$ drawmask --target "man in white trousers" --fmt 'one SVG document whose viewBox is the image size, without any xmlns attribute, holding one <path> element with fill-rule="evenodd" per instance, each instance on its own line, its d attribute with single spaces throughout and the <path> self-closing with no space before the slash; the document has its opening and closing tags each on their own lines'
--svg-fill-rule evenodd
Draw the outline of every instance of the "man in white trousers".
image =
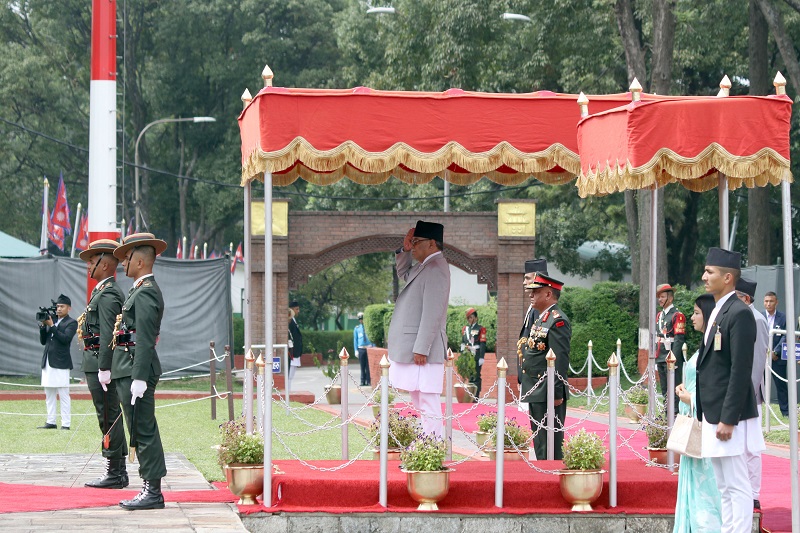
<svg viewBox="0 0 800 533">
<path fill-rule="evenodd" d="M 440 398 L 442 390 L 447 347 L 446 320 L 450 286 L 450 276 L 449 267 L 443 255 L 443 225 L 420 220 L 405 236 L 403 246 L 396 250 L 396 268 L 398 276 L 406 282 L 396 301 L 388 335 L 388 352 L 391 363 L 389 374 L 390 381 L 395 388 L 409 391 L 414 407 L 421 412 L 423 431 L 428 435 L 442 436 L 442 416 Z M 412 258 L 418 263 L 412 267 Z"/>
<path fill-rule="evenodd" d="M 714 297 L 716 304 L 709 318 L 697 365 L 696 399 L 698 416 L 702 421 L 702 456 L 711 460 L 721 498 L 722 533 L 744 533 L 752 530 L 753 502 L 745 452 L 755 453 L 765 448 L 759 421 L 754 389 L 752 384 L 753 350 L 757 335 L 755 319 L 750 309 L 735 296 L 735 286 L 741 274 L 741 253 L 710 247 L 706 259 L 703 279 L 706 291 Z"/>
<path fill-rule="evenodd" d="M 764 315 L 755 309 L 753 303 L 757 286 L 757 282 L 741 278 L 736 284 L 737 297 L 749 307 L 755 318 L 757 330 L 756 340 L 753 353 L 753 367 L 751 376 L 756 399 L 756 404 L 758 412 L 759 427 L 761 427 L 761 406 L 764 401 L 764 385 L 766 361 L 769 349 L 768 323 Z M 745 454 L 752 493 L 754 510 L 761 510 L 760 499 L 760 493 L 762 474 L 762 466 L 761 451 L 751 452 L 746 449 Z"/>
</svg>

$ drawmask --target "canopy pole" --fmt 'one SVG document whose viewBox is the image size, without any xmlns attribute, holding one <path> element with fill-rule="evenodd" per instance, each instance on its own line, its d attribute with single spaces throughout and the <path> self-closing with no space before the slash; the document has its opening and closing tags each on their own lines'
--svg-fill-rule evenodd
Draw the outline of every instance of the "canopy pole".
<svg viewBox="0 0 800 533">
<path fill-rule="evenodd" d="M 246 259 L 244 263 L 244 298 L 242 304 L 242 315 L 244 319 L 244 352 L 247 358 L 252 358 L 251 350 L 252 344 L 252 327 L 250 319 L 252 261 L 251 248 L 251 220 L 252 182 L 248 181 L 244 188 L 244 255 Z M 245 380 L 243 388 L 244 412 L 246 424 L 246 432 L 251 435 L 253 431 L 253 385 L 252 368 L 250 368 L 251 373 L 245 372 Z M 235 256 L 230 259 L 235 263 Z M 248 365 L 246 361 L 246 371 Z"/>
<path fill-rule="evenodd" d="M 782 185 L 783 251 L 784 261 L 785 306 L 786 318 L 787 372 L 789 416 L 790 454 L 790 470 L 792 507 L 792 531 L 800 531 L 800 487 L 798 483 L 798 440 L 792 437 L 798 433 L 797 392 L 796 382 L 797 376 L 797 364 L 795 363 L 796 323 L 794 288 L 792 243 L 790 182 L 783 180 Z"/>
<path fill-rule="evenodd" d="M 272 219 L 272 174 L 265 171 L 264 176 L 264 255 L 265 265 L 264 282 L 264 320 L 265 342 L 265 361 L 271 369 L 274 339 L 273 300 L 274 285 L 273 280 Z M 273 372 L 265 372 L 264 419 L 264 467 L 263 503 L 266 508 L 272 507 L 271 497 L 272 465 L 272 406 Z"/>
<path fill-rule="evenodd" d="M 651 190 L 651 201 L 650 212 L 651 232 L 650 239 L 651 243 L 650 254 L 648 289 L 649 294 L 648 299 L 648 315 L 649 347 L 648 369 L 649 411 L 651 416 L 656 417 L 655 380 L 655 360 L 657 355 L 655 351 L 656 343 L 656 333 L 655 329 L 656 317 L 656 288 L 657 264 L 658 226 L 657 222 L 658 216 L 658 189 L 655 184 Z"/>
<path fill-rule="evenodd" d="M 719 174 L 719 184 L 718 188 L 719 200 L 719 207 L 720 243 L 720 248 L 724 249 L 728 249 L 729 245 L 729 205 L 728 182 L 727 176 L 721 172 Z"/>
</svg>

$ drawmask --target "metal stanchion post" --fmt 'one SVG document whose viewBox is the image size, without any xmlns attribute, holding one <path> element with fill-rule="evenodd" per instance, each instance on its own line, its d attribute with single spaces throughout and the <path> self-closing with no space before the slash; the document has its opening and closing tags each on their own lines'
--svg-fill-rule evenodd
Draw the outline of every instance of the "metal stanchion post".
<svg viewBox="0 0 800 533">
<path fill-rule="evenodd" d="M 390 363 L 385 354 L 380 361 L 381 373 L 381 379 L 380 436 L 380 470 L 379 493 L 379 502 L 382 507 L 387 507 L 388 503 L 387 499 L 388 489 L 388 396 L 389 392 L 388 387 L 388 379 Z"/>
<path fill-rule="evenodd" d="M 265 379 L 265 362 L 262 354 L 259 355 L 255 362 L 257 377 L 256 379 L 257 383 L 257 402 L 258 432 L 263 434 L 264 427 L 263 426 L 263 422 L 265 391 L 265 387 L 264 383 Z"/>
<path fill-rule="evenodd" d="M 446 388 L 446 410 L 445 408 L 446 423 L 444 429 L 445 433 L 446 451 L 446 461 L 452 461 L 452 426 L 453 408 L 452 404 L 453 400 L 453 370 L 454 354 L 449 347 L 447 353 L 447 358 L 445 364 Z"/>
<path fill-rule="evenodd" d="M 216 386 L 216 363 L 215 344 L 214 340 L 209 342 L 210 355 L 209 359 L 210 363 L 210 371 L 209 375 L 210 381 L 211 409 L 211 420 L 216 420 L 216 401 L 217 399 L 215 390 Z"/>
<path fill-rule="evenodd" d="M 769 350 L 765 367 L 765 379 L 764 383 L 765 389 L 765 411 L 766 416 L 765 425 L 765 432 L 771 432 L 771 422 L 772 414 L 770 409 L 771 397 L 772 373 L 772 356 L 771 358 L 773 343 L 773 329 L 769 333 L 769 339 L 768 348 Z"/>
<path fill-rule="evenodd" d="M 495 445 L 496 469 L 495 494 L 495 506 L 499 508 L 503 508 L 504 458 L 504 439 L 505 411 L 505 399 L 506 377 L 508 366 L 504 357 L 497 364 L 497 382 L 498 400 L 497 404 L 498 412 L 497 424 L 496 428 L 497 440 Z"/>
<path fill-rule="evenodd" d="M 675 391 L 675 368 L 676 358 L 671 349 L 666 358 L 667 370 L 666 404 L 667 416 L 667 435 L 672 432 L 675 416 Z M 667 461 L 670 472 L 675 472 L 674 453 L 672 450 L 667 450 Z"/>
<path fill-rule="evenodd" d="M 229 420 L 233 420 L 234 416 L 234 401 L 232 377 L 232 355 L 229 345 L 225 345 L 225 363 L 226 383 L 226 387 L 229 394 L 227 395 Z"/>
<path fill-rule="evenodd" d="M 255 358 L 251 350 L 248 350 L 245 356 L 245 369 L 243 389 L 244 411 L 247 434 L 253 434 L 253 386 L 254 376 Z"/>
<path fill-rule="evenodd" d="M 556 357 L 551 348 L 546 355 L 547 367 L 547 455 L 546 460 L 554 460 L 554 399 L 555 377 L 555 370 L 554 366 Z"/>
<path fill-rule="evenodd" d="M 587 369 L 587 386 L 586 390 L 587 396 L 587 406 L 591 406 L 591 397 L 593 396 L 592 379 L 592 361 L 593 357 L 592 350 L 592 341 L 589 339 L 588 344 L 587 363 L 586 361 Z"/>
<path fill-rule="evenodd" d="M 613 508 L 617 506 L 617 421 L 619 382 L 619 375 L 618 371 L 619 361 L 616 355 L 612 352 L 607 364 L 609 368 L 609 473 L 609 506 Z M 620 344 L 618 341 L 618 348 Z"/>
<path fill-rule="evenodd" d="M 348 432 L 349 431 L 348 420 L 349 416 L 348 407 L 349 401 L 348 397 L 349 381 L 349 365 L 348 367 L 349 354 L 344 346 L 339 354 L 340 364 L 341 398 L 341 409 L 342 431 L 341 435 L 342 449 L 342 460 L 347 461 L 349 457 Z"/>
</svg>

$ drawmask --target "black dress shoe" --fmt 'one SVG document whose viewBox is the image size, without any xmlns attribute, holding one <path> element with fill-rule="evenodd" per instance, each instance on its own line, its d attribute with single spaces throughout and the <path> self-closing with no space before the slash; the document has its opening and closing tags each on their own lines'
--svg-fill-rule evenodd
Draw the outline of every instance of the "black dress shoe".
<svg viewBox="0 0 800 533">
<path fill-rule="evenodd" d="M 46 423 L 42 426 L 40 426 L 36 429 L 57 429 L 58 426 L 54 424 Z"/>
<path fill-rule="evenodd" d="M 68 426 L 63 426 L 62 425 L 61 430 L 70 430 L 70 427 Z"/>
<path fill-rule="evenodd" d="M 753 503 L 754 510 L 761 510 L 761 505 L 759 500 L 754 498 Z"/>
</svg>

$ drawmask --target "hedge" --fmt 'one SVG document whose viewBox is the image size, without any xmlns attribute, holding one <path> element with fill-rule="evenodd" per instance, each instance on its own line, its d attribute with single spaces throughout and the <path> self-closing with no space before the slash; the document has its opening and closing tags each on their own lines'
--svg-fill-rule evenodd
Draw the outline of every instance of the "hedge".
<svg viewBox="0 0 800 533">
<path fill-rule="evenodd" d="M 233 353 L 239 355 L 244 354 L 244 318 L 240 316 L 233 316 L 233 332 L 234 340 L 232 350 Z"/>
<path fill-rule="evenodd" d="M 384 323 L 384 315 L 388 312 L 393 309 L 393 305 L 389 304 L 373 304 L 367 306 L 364 311 L 364 323 L 367 336 L 376 346 L 385 346 Z"/>
<path fill-rule="evenodd" d="M 321 353 L 325 359 L 337 357 L 342 346 L 346 348 L 351 357 L 354 357 L 353 350 L 353 330 L 338 330 L 330 331 L 308 330 L 301 330 L 305 353 Z"/>
</svg>

